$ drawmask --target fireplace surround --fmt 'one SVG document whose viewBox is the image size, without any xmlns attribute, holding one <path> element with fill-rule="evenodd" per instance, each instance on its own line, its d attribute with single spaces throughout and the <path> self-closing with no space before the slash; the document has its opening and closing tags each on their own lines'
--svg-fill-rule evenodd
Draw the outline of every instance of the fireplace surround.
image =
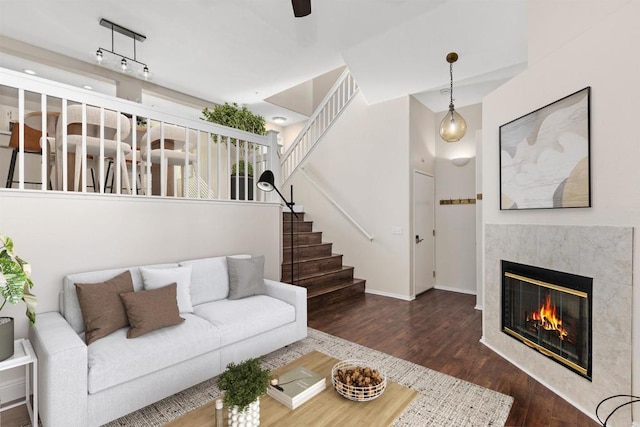
<svg viewBox="0 0 640 427">
<path fill-rule="evenodd" d="M 595 419 L 595 408 L 602 399 L 617 394 L 631 394 L 632 336 L 633 251 L 634 227 L 516 224 L 484 224 L 484 236 L 483 343 L 576 407 Z M 592 289 L 592 352 L 591 381 L 579 375 L 546 356 L 532 350 L 503 332 L 501 307 L 502 283 L 502 260 L 593 278 Z M 611 420 L 611 425 L 630 425 L 631 409 L 626 407 L 617 412 Z"/>
</svg>

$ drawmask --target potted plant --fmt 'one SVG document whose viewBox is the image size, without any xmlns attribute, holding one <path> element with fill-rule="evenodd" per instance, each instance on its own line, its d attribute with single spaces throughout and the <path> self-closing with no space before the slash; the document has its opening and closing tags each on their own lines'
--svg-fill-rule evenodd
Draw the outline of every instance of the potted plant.
<svg viewBox="0 0 640 427">
<path fill-rule="evenodd" d="M 260 135 L 266 135 L 266 123 L 264 117 L 254 114 L 245 106 L 239 107 L 237 103 L 226 103 L 222 105 L 216 105 L 212 109 L 204 108 L 202 112 L 203 116 L 202 119 L 211 122 Z M 244 160 L 242 159 L 232 165 L 231 182 L 231 199 L 236 199 L 236 182 L 238 185 L 238 199 L 243 200 L 253 200 L 253 168 L 251 163 L 247 161 L 248 191 L 247 198 L 244 193 L 245 183 L 245 177 Z M 244 147 L 243 142 L 232 138 L 230 142 L 233 145 L 239 144 L 240 157 L 244 155 Z M 214 142 L 217 142 L 217 135 L 212 135 Z"/>
<path fill-rule="evenodd" d="M 252 358 L 237 364 L 232 362 L 228 364 L 226 370 L 218 377 L 217 384 L 220 390 L 224 391 L 224 403 L 228 410 L 229 419 L 237 422 L 239 426 L 255 426 L 259 425 L 259 397 L 266 393 L 269 381 L 270 371 L 260 366 L 260 358 Z"/>
<path fill-rule="evenodd" d="M 29 263 L 17 256 L 14 251 L 12 239 L 6 236 L 0 234 L 0 295 L 2 298 L 2 303 L 0 306 L 0 311 L 4 308 L 7 303 L 15 305 L 22 301 L 26 304 L 26 314 L 29 319 L 30 324 L 34 324 L 36 317 L 35 310 L 37 302 L 35 295 L 30 293 L 33 283 L 30 278 L 31 269 Z M 10 317 L 0 317 L 0 361 L 7 359 L 13 356 L 14 344 L 14 327 L 13 323 L 14 319 Z"/>
</svg>

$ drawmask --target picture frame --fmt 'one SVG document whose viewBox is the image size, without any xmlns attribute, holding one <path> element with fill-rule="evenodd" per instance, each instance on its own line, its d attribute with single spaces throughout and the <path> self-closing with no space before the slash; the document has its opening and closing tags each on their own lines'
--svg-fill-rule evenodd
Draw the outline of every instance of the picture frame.
<svg viewBox="0 0 640 427">
<path fill-rule="evenodd" d="M 500 167 L 500 210 L 575 208 L 591 207 L 590 134 L 590 86 L 578 91 L 505 124 L 499 127 Z"/>
</svg>

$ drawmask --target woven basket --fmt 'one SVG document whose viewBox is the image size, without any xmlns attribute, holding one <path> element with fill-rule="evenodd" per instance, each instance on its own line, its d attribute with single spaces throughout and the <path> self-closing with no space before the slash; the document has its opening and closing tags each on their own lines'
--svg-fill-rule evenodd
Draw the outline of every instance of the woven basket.
<svg viewBox="0 0 640 427">
<path fill-rule="evenodd" d="M 346 360 L 336 364 L 332 369 L 332 382 L 334 387 L 339 394 L 348 399 L 355 401 L 369 401 L 377 398 L 384 392 L 387 382 L 386 375 L 372 364 L 362 360 Z M 343 370 L 352 369 L 356 367 L 368 367 L 377 371 L 382 378 L 382 382 L 374 386 L 361 387 L 353 385 L 348 385 L 340 381 L 337 377 L 338 370 Z"/>
</svg>

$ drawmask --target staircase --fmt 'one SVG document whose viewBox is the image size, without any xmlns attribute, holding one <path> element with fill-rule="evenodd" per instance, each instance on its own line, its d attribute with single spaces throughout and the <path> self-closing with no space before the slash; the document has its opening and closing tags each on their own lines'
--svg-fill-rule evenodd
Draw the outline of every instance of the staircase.
<svg viewBox="0 0 640 427">
<path fill-rule="evenodd" d="M 349 300 L 353 295 L 364 293 L 365 285 L 365 280 L 354 278 L 354 267 L 342 265 L 342 255 L 332 253 L 332 243 L 322 242 L 322 232 L 313 231 L 313 221 L 304 221 L 304 213 L 297 213 L 297 218 L 293 215 L 293 222 L 290 222 L 292 214 L 285 212 L 283 216 L 283 261 L 281 273 L 283 282 L 290 283 L 307 288 L 307 310 L 310 312 L 326 306 L 333 306 Z M 291 248 L 291 236 L 290 232 L 293 225 L 293 252 L 294 256 L 292 281 Z"/>
</svg>

